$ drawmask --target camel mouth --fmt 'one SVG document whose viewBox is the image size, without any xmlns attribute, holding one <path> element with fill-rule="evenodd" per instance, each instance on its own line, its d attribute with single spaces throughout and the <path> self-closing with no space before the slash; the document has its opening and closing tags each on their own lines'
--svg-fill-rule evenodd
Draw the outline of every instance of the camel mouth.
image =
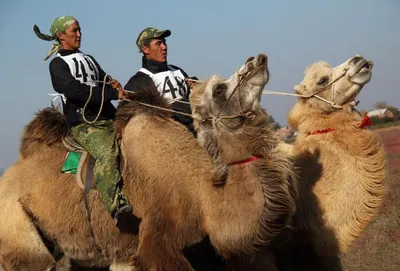
<svg viewBox="0 0 400 271">
<path fill-rule="evenodd" d="M 256 65 L 259 66 L 267 66 L 268 62 L 268 60 L 267 56 L 263 54 L 259 54 L 257 58 L 257 60 Z"/>
<path fill-rule="evenodd" d="M 256 67 L 259 66 L 266 66 L 268 61 L 268 57 L 264 54 L 259 54 L 257 57 L 257 59 L 254 57 L 253 56 L 248 58 L 245 62 L 245 64 L 249 65 L 249 67 L 254 68 L 253 63 Z"/>
<path fill-rule="evenodd" d="M 372 72 L 373 62 L 364 58 L 360 56 L 354 56 L 349 62 L 349 67 L 347 76 L 349 81 L 354 85 L 348 89 L 343 96 L 343 100 L 341 104 L 353 104 L 355 107 L 358 103 L 355 100 L 362 90 L 364 85 L 365 85 L 371 80 Z"/>
<path fill-rule="evenodd" d="M 249 80 L 258 75 L 259 79 L 260 80 L 255 80 L 258 82 L 252 82 L 252 84 L 259 85 L 264 85 L 268 83 L 269 79 L 268 58 L 265 54 L 259 54 L 256 58 L 252 57 L 248 59 L 245 65 L 247 66 L 247 71 L 248 73 L 245 80 Z"/>
<path fill-rule="evenodd" d="M 264 54 L 260 54 L 256 57 L 258 58 L 253 57 L 249 57 L 245 62 L 245 63 L 239 70 L 238 74 L 241 75 L 247 74 L 246 78 L 250 78 L 252 74 L 254 74 L 265 69 L 268 69 L 268 57 Z"/>
<path fill-rule="evenodd" d="M 363 66 L 362 68 L 367 68 L 365 69 L 371 70 L 373 66 L 373 62 L 371 61 L 367 61 Z"/>
<path fill-rule="evenodd" d="M 358 85 L 364 85 L 368 83 L 370 81 L 372 72 L 373 64 L 373 62 L 364 58 L 360 56 L 355 56 L 350 62 L 350 68 L 348 72 L 348 77 L 351 82 Z"/>
<path fill-rule="evenodd" d="M 363 72 L 367 72 L 372 70 L 373 65 L 372 61 L 368 61 L 364 59 L 357 65 L 358 67 L 358 71 L 357 73 Z"/>
<path fill-rule="evenodd" d="M 364 58 L 360 56 L 356 56 L 350 60 L 350 64 L 351 66 L 349 70 L 350 74 L 350 76 L 353 76 L 358 74 L 362 72 L 372 72 L 373 62 Z"/>
</svg>

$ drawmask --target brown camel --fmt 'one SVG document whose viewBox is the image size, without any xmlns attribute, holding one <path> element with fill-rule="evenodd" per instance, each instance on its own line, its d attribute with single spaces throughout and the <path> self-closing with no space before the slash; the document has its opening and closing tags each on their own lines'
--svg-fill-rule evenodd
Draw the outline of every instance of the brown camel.
<svg viewBox="0 0 400 271">
<path fill-rule="evenodd" d="M 131 222 L 129 232 L 119 231 L 102 205 L 95 190 L 89 193 L 89 211 L 85 208 L 83 191 L 76 183 L 75 176 L 59 173 L 66 152 L 61 140 L 65 136 L 66 128 L 61 115 L 50 109 L 42 110 L 25 129 L 21 144 L 21 160 L 8 169 L 0 183 L 0 204 L 7 203 L 10 210 L 0 210 L 0 218 L 7 217 L 0 225 L 0 263 L 4 270 L 44 269 L 53 267 L 55 259 L 46 247 L 53 247 L 70 259 L 87 266 L 106 266 L 113 264 L 113 270 L 122 270 L 128 267 L 130 255 L 137 269 L 174 270 L 192 270 L 191 266 L 181 252 L 184 248 L 199 242 L 208 235 L 212 245 L 225 257 L 255 250 L 257 245 L 270 242 L 289 222 L 295 208 L 297 180 L 292 161 L 276 151 L 277 140 L 266 123 L 267 116 L 259 104 L 261 93 L 268 80 L 267 57 L 260 54 L 256 59 L 250 59 L 229 80 L 210 80 L 193 92 L 194 110 L 197 114 L 197 129 L 202 147 L 184 126 L 174 121 L 167 112 L 143 106 L 141 102 L 167 107 L 168 103 L 157 95 L 155 89 L 140 91 L 119 105 L 115 125 L 118 134 L 121 138 L 121 149 L 124 160 L 123 175 L 126 194 L 134 208 L 135 215 L 141 219 L 138 236 L 136 220 Z M 206 105 L 206 99 L 211 100 L 210 106 Z"/>
<path fill-rule="evenodd" d="M 276 254 L 279 270 L 341 270 L 339 254 L 346 251 L 352 242 L 365 228 L 375 216 L 383 200 L 386 171 L 386 166 L 384 150 L 377 134 L 365 127 L 368 123 L 368 119 L 362 117 L 351 105 L 363 87 L 370 81 L 372 71 L 372 62 L 356 55 L 337 67 L 332 67 L 325 62 L 318 62 L 306 69 L 304 80 L 294 88 L 296 93 L 302 95 L 319 94 L 310 98 L 300 97 L 288 115 L 289 124 L 299 131 L 294 145 L 280 145 L 281 150 L 286 150 L 293 157 L 301 171 L 299 197 L 296 210 L 290 230 L 285 230 L 276 241 L 277 247 Z"/>
</svg>

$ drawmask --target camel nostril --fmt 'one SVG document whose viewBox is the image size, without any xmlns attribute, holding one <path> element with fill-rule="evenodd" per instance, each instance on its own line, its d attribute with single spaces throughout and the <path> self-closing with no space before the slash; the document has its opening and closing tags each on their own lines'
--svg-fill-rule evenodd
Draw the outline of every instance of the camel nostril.
<svg viewBox="0 0 400 271">
<path fill-rule="evenodd" d="M 363 58 L 362 57 L 357 55 L 358 56 L 353 57 L 353 59 L 351 61 L 352 64 L 356 64 L 362 60 Z"/>
<path fill-rule="evenodd" d="M 268 60 L 266 55 L 262 54 L 259 54 L 257 58 L 257 64 L 260 65 L 265 65 L 267 64 L 267 60 Z"/>
<path fill-rule="evenodd" d="M 246 64 L 251 61 L 254 60 L 254 57 L 250 57 L 246 60 L 245 64 Z"/>
</svg>

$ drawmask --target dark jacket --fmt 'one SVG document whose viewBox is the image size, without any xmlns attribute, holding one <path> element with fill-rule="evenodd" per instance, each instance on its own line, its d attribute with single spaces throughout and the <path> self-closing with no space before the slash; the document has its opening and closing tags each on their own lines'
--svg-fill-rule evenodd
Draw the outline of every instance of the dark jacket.
<svg viewBox="0 0 400 271">
<path fill-rule="evenodd" d="M 89 97 L 90 90 L 90 86 L 82 83 L 71 74 L 68 64 L 61 57 L 55 57 L 50 63 L 49 68 L 53 87 L 55 91 L 65 96 L 67 100 L 65 104 L 63 104 L 63 110 L 67 123 L 73 126 L 83 123 L 82 110 Z M 104 95 L 104 104 L 98 120 L 107 120 L 114 119 L 116 110 L 114 106 L 111 102 L 113 100 L 118 100 L 118 92 L 106 84 Z M 92 96 L 85 110 L 85 116 L 88 121 L 93 121 L 99 111 L 102 99 L 102 85 L 100 82 L 97 87 L 93 87 L 92 92 Z M 93 61 L 97 67 L 99 72 L 99 80 L 103 80 L 105 73 L 100 66 L 92 56 L 89 56 Z M 78 52 L 74 50 L 65 50 L 63 49 L 58 52 L 63 56 Z"/>
<path fill-rule="evenodd" d="M 138 71 L 135 75 L 131 77 L 123 89 L 133 91 L 137 89 L 143 89 L 150 84 L 154 85 L 153 80 L 146 74 Z M 156 73 L 163 72 L 168 70 L 168 64 L 146 59 L 144 56 L 142 59 L 142 67 L 146 69 L 155 74 Z M 186 116 L 178 114 L 173 114 L 173 118 L 179 122 L 183 124 L 193 131 L 193 121 L 191 117 Z M 172 109 L 189 114 L 191 114 L 191 109 L 189 104 L 185 104 L 177 102 L 173 102 L 172 105 Z M 185 77 L 188 77 L 187 73 L 180 68 L 176 66 L 170 65 L 175 69 L 180 70 Z M 186 97 L 183 97 L 182 101 L 189 101 L 190 88 Z"/>
</svg>

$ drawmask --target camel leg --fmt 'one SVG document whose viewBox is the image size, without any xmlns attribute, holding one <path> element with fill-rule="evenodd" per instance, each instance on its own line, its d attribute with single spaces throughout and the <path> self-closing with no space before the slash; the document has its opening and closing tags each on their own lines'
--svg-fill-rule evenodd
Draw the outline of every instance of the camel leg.
<svg viewBox="0 0 400 271">
<path fill-rule="evenodd" d="M 5 239 L 3 235 L 0 238 L 0 265 L 4 271 L 13 270 L 13 271 L 22 270 L 49 270 L 53 268 L 56 262 L 42 241 L 40 236 L 35 229 L 24 228 L 16 235 L 12 235 L 12 231 Z"/>
<path fill-rule="evenodd" d="M 9 244 L 1 242 L 0 255 L 0 270 L 8 271 L 29 270 L 51 270 L 55 265 L 55 261 L 46 248 L 43 244 L 36 244 L 27 242 L 24 246 L 9 245 Z"/>
<path fill-rule="evenodd" d="M 178 270 L 180 271 L 193 270 L 193 269 L 188 261 L 183 255 L 179 249 L 171 243 L 166 244 L 164 240 L 169 239 L 164 236 L 160 235 L 163 231 L 157 229 L 153 223 L 151 223 L 150 219 L 143 219 L 140 225 L 139 244 L 137 254 L 132 257 L 132 265 L 135 266 L 136 270 L 173 271 Z M 173 240 L 172 238 L 168 240 Z"/>
<path fill-rule="evenodd" d="M 4 271 L 13 270 L 48 270 L 54 267 L 56 262 L 55 260 L 46 247 L 39 233 L 17 199 L 18 198 L 11 195 L 7 198 L 3 198 L 0 203 L 0 216 L 2 221 L 0 224 L 0 265 Z"/>
</svg>

